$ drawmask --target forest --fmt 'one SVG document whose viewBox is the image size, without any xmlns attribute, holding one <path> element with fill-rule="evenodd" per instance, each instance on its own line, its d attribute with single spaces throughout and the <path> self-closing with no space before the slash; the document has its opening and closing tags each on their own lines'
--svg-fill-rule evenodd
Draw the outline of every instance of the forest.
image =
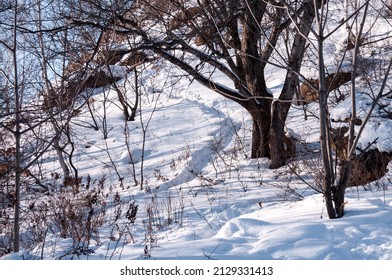
<svg viewBox="0 0 392 280">
<path fill-rule="evenodd" d="M 2 0 L 0 8 L 0 259 L 346 259 L 392 259 L 392 195 L 391 191 L 392 127 L 392 1 L 382 0 L 142 0 Z"/>
</svg>

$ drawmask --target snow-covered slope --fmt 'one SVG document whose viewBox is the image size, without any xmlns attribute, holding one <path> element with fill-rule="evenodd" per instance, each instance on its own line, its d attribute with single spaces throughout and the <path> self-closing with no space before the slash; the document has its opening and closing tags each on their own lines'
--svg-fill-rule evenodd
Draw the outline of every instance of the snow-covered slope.
<svg viewBox="0 0 392 280">
<path fill-rule="evenodd" d="M 75 254 L 75 241 L 70 238 L 60 238 L 57 232 L 48 232 L 45 243 L 32 250 L 6 255 L 2 259 L 40 258 L 53 259 L 79 258 L 84 259 L 331 259 L 392 259 L 392 212 L 391 171 L 378 181 L 347 190 L 346 214 L 342 219 L 328 220 L 324 207 L 323 196 L 316 192 L 319 175 L 318 133 L 317 104 L 309 104 L 307 120 L 301 106 L 293 105 L 289 113 L 287 127 L 291 133 L 301 136 L 298 145 L 301 156 L 280 169 L 270 170 L 268 159 L 249 159 L 252 123 L 249 116 L 241 107 L 194 82 L 189 85 L 189 79 L 178 79 L 179 73 L 164 63 L 150 67 L 141 74 L 141 103 L 136 122 L 125 122 L 114 89 L 95 89 L 92 106 L 100 128 L 98 131 L 77 125 L 92 122 L 87 110 L 79 115 L 73 126 L 75 146 L 74 162 L 85 181 L 89 175 L 94 180 L 104 180 L 106 198 L 99 206 L 106 209 L 104 222 L 89 245 L 89 250 Z M 371 142 L 378 134 L 380 150 L 388 150 L 391 146 L 390 120 L 382 124 L 372 123 L 364 133 L 363 143 Z M 284 73 L 273 68 L 268 76 L 267 85 L 275 95 L 279 93 Z M 50 173 L 60 171 L 54 152 L 45 159 L 43 166 Z M 346 118 L 348 103 L 342 102 L 330 113 L 338 119 Z M 127 94 L 131 101 L 134 95 L 132 73 L 117 83 L 126 85 Z M 131 222 L 126 210 L 137 205 L 137 213 Z M 106 125 L 107 139 L 103 138 Z M 229 82 L 218 76 L 222 83 Z M 61 191 L 54 188 L 52 192 Z"/>
<path fill-rule="evenodd" d="M 295 161 L 290 166 L 275 170 L 268 169 L 268 159 L 248 159 L 249 152 L 251 123 L 246 113 L 241 108 L 197 84 L 177 83 L 172 91 L 166 92 L 167 70 L 154 74 L 155 91 L 146 91 L 142 99 L 142 118 L 128 123 L 129 139 L 125 138 L 122 112 L 113 102 L 117 97 L 114 91 L 106 90 L 106 94 L 99 93 L 94 97 L 97 115 L 103 115 L 104 98 L 105 94 L 108 130 L 108 138 L 104 140 L 102 131 L 88 130 L 75 126 L 77 150 L 75 156 L 81 175 L 99 179 L 105 175 L 107 186 L 119 193 L 121 203 L 126 205 L 132 201 L 139 206 L 135 222 L 127 225 L 124 216 L 118 221 L 117 228 L 125 227 L 114 234 L 110 223 L 115 207 L 109 208 L 106 218 L 108 222 L 100 228 L 98 241 L 90 243 L 89 256 L 81 254 L 80 258 L 99 259 L 138 259 L 142 258 L 163 259 L 392 259 L 392 194 L 390 190 L 391 173 L 372 185 L 348 190 L 346 215 L 340 220 L 328 220 L 324 210 L 323 197 L 301 181 L 290 169 L 294 169 L 312 185 L 313 175 L 309 170 L 319 168 L 313 162 Z M 306 138 L 309 143 L 317 139 L 317 118 L 303 119 L 302 108 L 293 106 L 288 124 L 290 129 Z M 58 258 L 65 255 L 74 244 L 71 239 L 60 239 L 54 235 L 49 234 L 43 251 L 45 258 Z M 40 257 L 41 247 L 29 252 L 7 255 L 3 259 L 31 258 Z M 143 173 L 143 191 L 140 185 L 135 186 L 132 165 L 135 171 L 135 178 L 140 182 Z M 315 147 L 315 142 L 307 146 L 309 156 Z M 88 113 L 78 118 L 88 121 Z M 56 161 L 46 163 L 54 169 Z"/>
</svg>

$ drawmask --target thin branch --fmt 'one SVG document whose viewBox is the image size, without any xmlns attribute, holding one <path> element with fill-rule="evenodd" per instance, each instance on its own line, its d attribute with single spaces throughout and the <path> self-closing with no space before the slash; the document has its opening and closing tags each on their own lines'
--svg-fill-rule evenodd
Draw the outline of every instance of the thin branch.
<svg viewBox="0 0 392 280">
<path fill-rule="evenodd" d="M 342 26 L 349 21 L 352 17 L 357 16 L 357 15 L 362 8 L 369 4 L 369 1 L 367 1 L 362 5 L 352 14 L 345 20 L 324 37 L 326 39 L 336 32 L 337 30 L 341 28 L 341 26 Z"/>
<path fill-rule="evenodd" d="M 351 158 L 358 143 L 361 135 L 373 112 L 377 105 L 377 102 L 382 98 L 390 94 L 392 91 L 388 91 L 387 93 L 383 93 L 385 89 L 391 70 L 392 66 L 392 58 L 390 61 L 386 72 L 380 89 L 378 94 L 374 100 L 370 109 L 367 114 L 358 131 L 357 136 L 354 140 L 354 142 L 348 154 L 348 158 Z"/>
</svg>

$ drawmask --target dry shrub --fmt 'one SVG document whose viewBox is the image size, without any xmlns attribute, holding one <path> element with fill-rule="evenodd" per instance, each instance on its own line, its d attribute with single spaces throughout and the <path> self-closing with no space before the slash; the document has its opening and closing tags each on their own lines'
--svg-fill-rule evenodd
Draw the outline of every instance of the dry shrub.
<svg viewBox="0 0 392 280">
<path fill-rule="evenodd" d="M 318 79 L 308 79 L 310 85 L 307 83 L 302 84 L 300 88 L 301 99 L 306 102 L 310 102 L 317 101 L 319 97 L 318 91 L 317 91 L 312 88 L 318 88 L 319 83 Z"/>
<path fill-rule="evenodd" d="M 129 53 L 127 56 L 125 56 L 123 61 L 121 61 L 121 65 L 123 66 L 127 66 L 128 68 L 132 69 L 150 60 L 147 55 L 146 53 L 140 51 L 138 52 Z"/>
<path fill-rule="evenodd" d="M 173 30 L 178 29 L 184 26 L 191 24 L 193 20 L 194 20 L 203 12 L 203 8 L 201 7 L 196 6 L 194 7 L 190 7 L 179 12 L 175 14 L 169 25 L 170 26 L 169 30 Z"/>
<path fill-rule="evenodd" d="M 43 108 L 46 109 L 57 108 L 61 111 L 65 110 L 70 108 L 79 97 L 82 92 L 89 88 L 91 89 L 104 87 L 112 84 L 116 82 L 122 77 L 114 76 L 101 69 L 99 69 L 93 72 L 89 72 L 82 69 L 79 70 L 74 72 L 68 76 L 63 77 L 64 83 L 62 87 L 54 88 L 50 89 L 49 92 L 45 93 Z"/>
<path fill-rule="evenodd" d="M 71 239 L 70 248 L 63 256 L 90 254 L 94 252 L 89 248 L 91 241 L 100 242 L 99 228 L 105 224 L 106 220 L 106 204 L 105 200 L 107 195 L 104 191 L 104 180 L 99 180 L 92 183 L 81 184 L 76 187 L 74 186 L 63 187 L 60 191 L 51 193 L 44 196 L 41 194 L 30 194 L 27 203 L 23 208 L 24 215 L 21 218 L 21 246 L 26 250 L 38 250 L 43 252 L 49 234 L 51 235 L 50 240 L 61 239 Z M 42 256 L 39 258 L 54 257 L 58 258 L 58 255 L 50 256 Z"/>
<path fill-rule="evenodd" d="M 99 242 L 99 234 L 98 229 L 104 224 L 106 215 L 105 201 L 106 197 L 103 188 L 104 188 L 103 181 L 98 181 L 97 185 L 91 188 L 88 184 L 84 185 L 80 185 L 76 188 L 68 188 L 73 190 L 71 191 L 64 191 L 57 196 L 49 199 L 49 207 L 53 209 L 52 218 L 53 216 L 52 226 L 59 234 L 61 238 L 72 238 L 74 244 L 81 244 L 79 243 L 89 244 L 90 240 L 93 239 L 97 242 Z"/>
<path fill-rule="evenodd" d="M 338 159 L 343 160 L 347 159 L 348 153 L 348 138 L 350 138 L 346 134 L 349 130 L 349 128 L 345 126 L 341 126 L 343 127 L 333 128 L 331 130 L 331 136 L 332 144 L 331 142 L 332 147 L 334 150 Z"/>
<path fill-rule="evenodd" d="M 0 257 L 11 252 L 12 250 L 12 229 L 13 231 L 12 216 L 11 209 L 9 209 L 1 207 L 0 210 Z"/>
<path fill-rule="evenodd" d="M 354 49 L 356 47 L 357 37 L 357 36 L 352 33 L 350 33 L 348 39 L 344 41 L 344 43 L 346 51 Z M 365 37 L 360 37 L 359 40 L 359 46 L 361 46 L 366 42 L 367 38 Z"/>
<path fill-rule="evenodd" d="M 350 186 L 357 186 L 364 185 L 377 180 L 384 176 L 387 171 L 387 167 L 388 163 L 392 160 L 392 154 L 385 152 L 381 152 L 377 149 L 371 149 L 373 150 L 364 151 L 354 156 L 351 160 L 352 165 L 352 169 L 350 179 Z M 335 152 L 337 158 L 341 161 L 348 159 L 348 135 L 346 135 L 349 129 L 347 126 L 331 129 L 332 147 Z"/>
<path fill-rule="evenodd" d="M 350 186 L 357 186 L 364 185 L 377 180 L 384 176 L 388 170 L 387 169 L 387 165 L 392 159 L 392 154 L 385 152 L 381 152 L 377 149 L 373 149 L 362 153 L 356 156 L 352 161 L 352 170 L 350 180 Z"/>
<path fill-rule="evenodd" d="M 319 85 L 319 80 L 317 79 L 309 79 L 309 81 L 310 85 L 306 83 L 302 84 L 300 88 L 301 94 L 302 99 L 306 102 L 310 102 L 317 101 L 319 97 L 319 92 L 313 89 L 314 88 L 318 89 Z M 326 78 L 326 83 L 328 91 L 329 92 L 333 91 L 337 89 L 342 85 L 350 81 L 351 79 L 351 73 L 341 72 L 337 73 L 335 73 L 329 74 Z"/>
</svg>

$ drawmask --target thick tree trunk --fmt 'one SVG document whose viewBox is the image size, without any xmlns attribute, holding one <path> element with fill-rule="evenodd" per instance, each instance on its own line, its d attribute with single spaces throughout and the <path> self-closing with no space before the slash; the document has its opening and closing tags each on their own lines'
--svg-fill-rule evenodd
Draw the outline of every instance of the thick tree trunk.
<svg viewBox="0 0 392 280">
<path fill-rule="evenodd" d="M 279 100 L 272 102 L 272 110 L 270 134 L 271 140 L 270 144 L 271 152 L 271 168 L 278 168 L 286 164 L 286 160 L 292 156 L 290 149 L 285 142 L 285 127 L 286 121 L 293 97 L 297 86 L 299 82 L 297 77 L 294 73 L 291 77 L 286 77 L 285 87 L 284 87 L 280 96 Z"/>
<path fill-rule="evenodd" d="M 270 147 L 270 137 L 269 133 L 270 129 L 270 114 L 267 112 L 260 110 L 259 111 L 253 112 L 251 114 L 253 122 L 252 143 L 251 158 L 259 158 L 266 157 L 271 158 Z"/>
<path fill-rule="evenodd" d="M 287 158 L 285 154 L 284 143 L 284 139 L 285 135 L 284 131 L 285 121 L 281 116 L 282 111 L 278 109 L 278 103 L 274 102 L 272 106 L 272 119 L 270 131 L 270 135 L 271 141 L 270 140 L 271 159 L 271 163 L 270 167 L 274 169 L 283 166 L 286 162 Z"/>
<path fill-rule="evenodd" d="M 289 69 L 286 76 L 283 88 L 278 101 L 275 101 L 272 105 L 271 134 L 271 168 L 278 168 L 285 165 L 287 159 L 292 156 L 288 146 L 285 147 L 285 132 L 284 130 L 287 117 L 293 98 L 299 84 L 298 74 L 300 71 L 304 54 L 306 49 L 307 37 L 310 31 L 309 26 L 311 26 L 315 16 L 314 8 L 312 2 L 307 3 L 308 9 L 305 9 L 301 18 L 300 24 L 298 26 L 298 31 L 295 36 L 289 52 L 290 54 L 288 64 Z"/>
</svg>

